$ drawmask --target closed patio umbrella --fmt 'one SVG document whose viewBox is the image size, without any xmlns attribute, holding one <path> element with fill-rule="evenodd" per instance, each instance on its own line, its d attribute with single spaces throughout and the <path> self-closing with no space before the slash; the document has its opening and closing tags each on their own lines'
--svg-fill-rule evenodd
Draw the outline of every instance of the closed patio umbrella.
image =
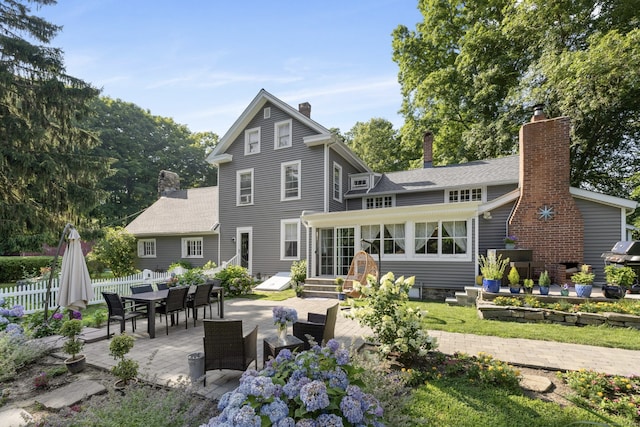
<svg viewBox="0 0 640 427">
<path fill-rule="evenodd" d="M 72 228 L 69 234 L 69 242 L 66 250 L 63 256 L 61 267 L 60 286 L 57 301 L 57 305 L 66 307 L 73 310 L 78 310 L 86 308 L 88 301 L 94 298 L 94 294 L 92 284 L 80 243 L 80 236 L 76 229 Z"/>
</svg>

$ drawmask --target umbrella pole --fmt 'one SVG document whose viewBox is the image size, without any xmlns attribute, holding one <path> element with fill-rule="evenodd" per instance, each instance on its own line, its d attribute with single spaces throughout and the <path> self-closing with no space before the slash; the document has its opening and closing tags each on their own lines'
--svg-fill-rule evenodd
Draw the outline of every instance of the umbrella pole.
<svg viewBox="0 0 640 427">
<path fill-rule="evenodd" d="M 56 266 L 57 260 L 59 256 L 62 244 L 63 244 L 66 233 L 68 232 L 70 228 L 73 228 L 73 224 L 67 223 L 64 228 L 60 239 L 56 254 L 51 264 L 50 269 L 50 276 L 47 284 L 45 301 L 44 306 L 44 324 L 48 323 L 48 310 L 49 302 L 51 294 L 51 289 L 52 281 Z"/>
</svg>

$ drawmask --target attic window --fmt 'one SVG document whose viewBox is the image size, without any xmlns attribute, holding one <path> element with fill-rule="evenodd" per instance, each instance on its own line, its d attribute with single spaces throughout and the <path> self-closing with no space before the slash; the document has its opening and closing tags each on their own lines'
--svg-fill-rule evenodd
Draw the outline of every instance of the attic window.
<svg viewBox="0 0 640 427">
<path fill-rule="evenodd" d="M 368 189 L 369 187 L 369 176 L 359 176 L 355 177 L 351 177 L 351 189 Z"/>
<path fill-rule="evenodd" d="M 474 201 L 482 201 L 482 188 L 469 188 L 467 189 L 449 190 L 447 198 L 444 202 L 453 203 L 465 202 Z"/>
<path fill-rule="evenodd" d="M 263 111 L 263 118 L 265 119 L 269 119 L 271 115 L 271 112 L 270 107 L 265 107 Z"/>
<path fill-rule="evenodd" d="M 251 154 L 255 154 L 260 153 L 260 128 L 247 129 L 245 132 L 245 155 Z"/>
</svg>

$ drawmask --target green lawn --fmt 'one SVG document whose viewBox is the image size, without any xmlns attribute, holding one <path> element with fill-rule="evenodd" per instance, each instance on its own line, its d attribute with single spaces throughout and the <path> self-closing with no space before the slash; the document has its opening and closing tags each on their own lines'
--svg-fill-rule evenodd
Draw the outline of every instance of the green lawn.
<svg viewBox="0 0 640 427">
<path fill-rule="evenodd" d="M 640 350 L 640 330 L 600 326 L 573 327 L 556 324 L 506 322 L 479 319 L 475 307 L 466 307 L 450 306 L 444 303 L 430 302 L 409 302 L 410 305 L 427 311 L 427 317 L 425 323 L 427 329 L 471 334 L 495 336 L 509 338 L 521 338 L 552 341 L 636 350 Z"/>
</svg>

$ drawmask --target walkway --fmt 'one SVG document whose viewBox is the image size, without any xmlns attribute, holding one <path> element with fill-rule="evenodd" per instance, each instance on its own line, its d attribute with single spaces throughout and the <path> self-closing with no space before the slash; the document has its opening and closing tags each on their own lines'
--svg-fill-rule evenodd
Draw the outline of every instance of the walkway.
<svg viewBox="0 0 640 427">
<path fill-rule="evenodd" d="M 523 339 L 511 339 L 436 331 L 430 331 L 431 335 L 437 338 L 439 350 L 448 354 L 462 352 L 472 355 L 485 352 L 500 360 L 516 365 L 562 370 L 588 369 L 611 374 L 626 375 L 640 375 L 640 352 L 636 351 Z M 187 356 L 193 352 L 203 352 L 203 329 L 200 320 L 195 328 L 191 317 L 188 330 L 184 330 L 184 316 L 179 326 L 171 327 L 167 337 L 164 323 L 156 322 L 157 331 L 155 340 L 149 339 L 146 330 L 146 321 L 139 320 L 135 334 L 136 342 L 129 356 L 139 361 L 141 377 L 154 379 L 158 383 L 164 384 L 169 381 L 189 380 L 189 370 Z M 306 299 L 294 298 L 279 302 L 236 298 L 225 301 L 225 319 L 243 319 L 245 332 L 255 325 L 259 324 L 258 345 L 258 368 L 262 367 L 262 341 L 267 336 L 275 334 L 271 310 L 272 306 L 281 305 L 297 308 L 299 318 L 305 318 L 308 312 L 324 313 L 327 308 L 337 303 L 337 300 L 313 298 Z M 237 386 L 241 372 L 224 370 L 207 372 L 207 388 L 200 387 L 198 392 L 214 399 Z M 371 332 L 339 313 L 335 333 L 336 338 L 345 345 L 358 347 L 364 342 L 362 337 Z M 109 369 L 116 363 L 109 355 L 109 341 L 102 340 L 85 345 L 84 351 L 88 363 L 98 367 Z M 127 333 L 131 332 L 130 321 L 127 325 Z M 111 324 L 117 330 L 117 324 Z"/>
</svg>

